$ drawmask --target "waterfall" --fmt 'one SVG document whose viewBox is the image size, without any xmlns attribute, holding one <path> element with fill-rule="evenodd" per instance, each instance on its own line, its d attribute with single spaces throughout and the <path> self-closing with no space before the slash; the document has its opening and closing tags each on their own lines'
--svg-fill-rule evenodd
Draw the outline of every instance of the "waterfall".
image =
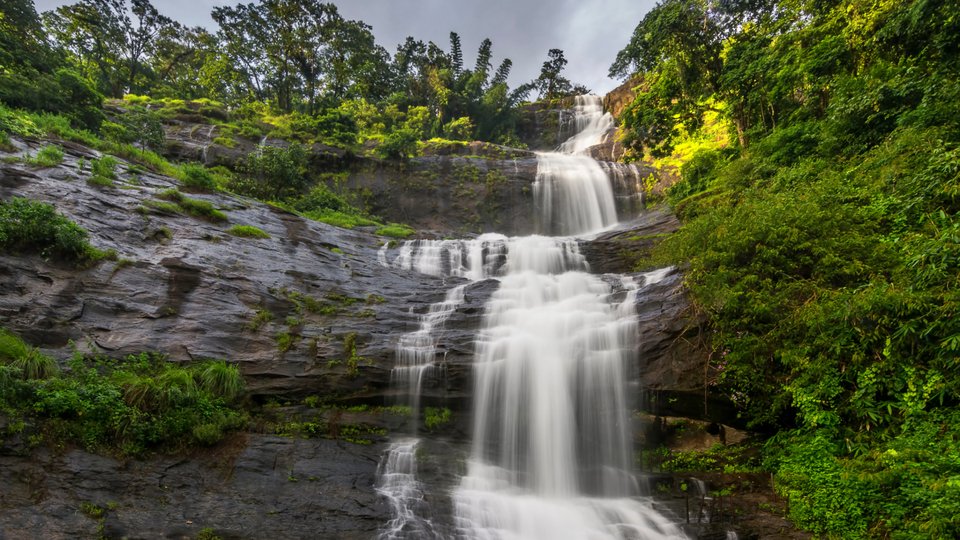
<svg viewBox="0 0 960 540">
<path fill-rule="evenodd" d="M 663 278 L 668 269 L 643 275 L 641 280 L 623 275 L 617 286 L 591 273 L 573 235 L 590 235 L 618 223 L 611 178 L 599 163 L 583 153 L 606 134 L 613 124 L 595 95 L 577 98 L 574 120 L 578 132 L 559 147 L 558 152 L 538 154 L 538 170 L 534 186 L 541 231 L 552 236 L 509 237 L 491 233 L 467 240 L 416 240 L 403 243 L 391 261 L 387 245 L 377 255 L 382 265 L 435 276 L 453 276 L 475 280 L 496 278 L 500 284 L 486 304 L 475 348 L 472 442 L 465 472 L 452 492 L 454 537 L 474 539 L 684 539 L 682 531 L 644 496 L 633 473 L 633 447 L 626 382 L 636 334 L 635 300 L 639 290 Z M 414 465 L 405 456 L 415 453 L 416 439 L 393 443 L 381 467 L 380 489 L 394 505 L 394 516 L 382 538 L 417 538 L 441 536 L 417 507 L 423 496 Z M 436 358 L 436 330 L 463 299 L 462 284 L 421 318 L 420 330 L 400 338 L 392 381 L 418 396 L 423 374 Z"/>
<path fill-rule="evenodd" d="M 538 169 L 533 191 L 539 208 L 539 230 L 546 234 L 566 235 L 585 234 L 599 231 L 616 223 L 617 217 L 612 186 L 607 174 L 597 161 L 583 154 L 590 147 L 600 143 L 603 137 L 613 126 L 612 116 L 602 112 L 602 104 L 599 96 L 577 96 L 574 112 L 574 122 L 578 132 L 559 146 L 557 152 L 537 153 Z"/>
</svg>

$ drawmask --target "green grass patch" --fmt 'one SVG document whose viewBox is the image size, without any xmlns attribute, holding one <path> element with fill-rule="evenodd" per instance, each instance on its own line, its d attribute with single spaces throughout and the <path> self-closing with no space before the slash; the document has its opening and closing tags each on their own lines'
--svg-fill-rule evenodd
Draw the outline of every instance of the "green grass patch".
<svg viewBox="0 0 960 540">
<path fill-rule="evenodd" d="M 402 224 L 392 223 L 384 226 L 378 227 L 375 233 L 382 236 L 397 238 L 407 238 L 415 234 L 415 230 L 408 226 Z"/>
<path fill-rule="evenodd" d="M 0 150 L 8 152 L 12 152 L 16 149 L 11 140 L 8 133 L 4 131 L 0 130 Z"/>
<path fill-rule="evenodd" d="M 246 225 L 234 225 L 226 232 L 234 236 L 245 238 L 264 239 L 270 238 L 270 235 L 261 229 L 254 226 Z"/>
<path fill-rule="evenodd" d="M 350 229 L 360 226 L 376 226 L 381 224 L 376 221 L 366 217 L 335 210 L 326 210 L 312 211 L 303 213 L 304 216 L 310 219 L 338 227 Z"/>
<path fill-rule="evenodd" d="M 64 153 L 61 147 L 57 145 L 50 144 L 43 147 L 33 156 L 26 160 L 26 164 L 36 167 L 44 168 L 57 166 L 63 162 L 64 158 Z"/>
<path fill-rule="evenodd" d="M 258 309 L 251 320 L 246 327 L 252 331 L 257 331 L 267 323 L 273 320 L 273 314 L 269 311 L 265 309 Z"/>
<path fill-rule="evenodd" d="M 86 180 L 89 185 L 100 187 L 114 187 L 114 180 L 108 177 L 96 174 L 91 176 Z"/>
<path fill-rule="evenodd" d="M 221 145 L 227 148 L 236 148 L 237 144 L 236 140 L 231 137 L 221 136 L 213 139 L 213 144 Z"/>
<path fill-rule="evenodd" d="M 170 201 L 176 203 L 180 210 L 190 215 L 214 222 L 224 222 L 228 220 L 227 215 L 221 211 L 217 210 L 209 201 L 187 197 L 174 187 L 163 191 L 158 195 L 162 198 Z"/>
<path fill-rule="evenodd" d="M 177 176 L 180 180 L 183 187 L 190 191 L 197 191 L 204 192 L 215 191 L 217 188 L 217 184 L 213 174 L 202 165 L 192 164 L 184 164 L 179 168 Z"/>
</svg>

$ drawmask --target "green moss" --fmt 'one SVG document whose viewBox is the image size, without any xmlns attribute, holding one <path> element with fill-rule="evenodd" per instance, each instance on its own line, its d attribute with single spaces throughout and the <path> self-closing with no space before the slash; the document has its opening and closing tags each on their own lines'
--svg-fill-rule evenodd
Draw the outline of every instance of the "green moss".
<svg viewBox="0 0 960 540">
<path fill-rule="evenodd" d="M 343 228 L 351 229 L 360 226 L 375 226 L 380 224 L 371 219 L 361 216 L 340 211 L 330 210 L 321 210 L 317 211 L 306 212 L 302 215 L 310 219 Z"/>
<path fill-rule="evenodd" d="M 185 196 L 175 188 L 171 188 L 163 191 L 157 195 L 160 197 L 176 203 L 177 207 L 182 211 L 190 215 L 214 222 L 222 222 L 228 220 L 226 214 L 218 210 L 208 201 L 200 199 L 190 198 Z M 158 207 L 155 204 L 151 206 Z"/>
<path fill-rule="evenodd" d="M 227 230 L 227 233 L 238 237 L 260 239 L 270 238 L 270 235 L 261 229 L 254 226 L 246 225 L 236 225 Z"/>
<path fill-rule="evenodd" d="M 415 234 L 415 230 L 406 225 L 401 224 L 391 223 L 391 224 L 379 227 L 377 229 L 375 233 L 382 236 L 397 238 L 407 238 Z"/>
<path fill-rule="evenodd" d="M 273 314 L 267 310 L 263 309 L 258 309 L 255 313 L 249 324 L 248 322 L 247 328 L 253 331 L 257 331 L 265 324 L 273 320 Z"/>
<path fill-rule="evenodd" d="M 449 408 L 443 407 L 444 408 L 426 407 L 424 410 L 424 425 L 428 431 L 433 431 L 449 423 L 452 418 L 452 412 Z"/>
<path fill-rule="evenodd" d="M 288 351 L 294 347 L 299 337 L 288 332 L 278 332 L 275 336 L 278 351 L 282 354 Z"/>
</svg>

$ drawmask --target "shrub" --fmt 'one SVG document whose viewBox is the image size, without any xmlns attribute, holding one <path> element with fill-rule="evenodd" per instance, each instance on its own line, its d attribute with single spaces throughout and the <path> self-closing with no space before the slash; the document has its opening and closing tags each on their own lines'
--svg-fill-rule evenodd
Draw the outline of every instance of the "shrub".
<svg viewBox="0 0 960 540">
<path fill-rule="evenodd" d="M 46 145 L 38 151 L 35 156 L 27 160 L 27 163 L 33 166 L 40 167 L 52 167 L 61 164 L 64 158 L 64 153 L 61 147 L 57 145 Z"/>
<path fill-rule="evenodd" d="M 87 241 L 88 233 L 78 225 L 57 213 L 52 205 L 21 198 L 14 198 L 0 205 L 0 250 L 18 253 L 37 253 L 43 256 L 55 256 L 73 260 L 97 260 L 106 255 L 93 248 Z"/>
<path fill-rule="evenodd" d="M 32 349 L 25 343 L 17 336 L 4 329 L 0 329 L 0 364 L 9 364 L 29 354 Z"/>
<path fill-rule="evenodd" d="M 306 186 L 307 154 L 306 150 L 302 145 L 295 143 L 286 148 L 267 146 L 261 146 L 247 157 L 238 167 L 241 174 L 230 183 L 231 190 L 241 194 L 258 198 L 278 200 L 300 194 Z"/>
<path fill-rule="evenodd" d="M 396 159 L 403 160 L 407 159 L 416 152 L 418 138 L 416 133 L 412 130 L 405 128 L 401 128 L 391 133 L 385 137 L 383 142 L 377 147 L 377 151 L 380 156 L 389 159 Z"/>
<path fill-rule="evenodd" d="M 431 431 L 444 425 L 450 422 L 452 417 L 452 413 L 450 409 L 445 407 L 442 408 L 426 407 L 424 411 L 424 426 Z"/>
<path fill-rule="evenodd" d="M 309 212 L 323 210 L 348 211 L 353 210 L 351 206 L 341 197 L 335 194 L 324 184 L 320 183 L 313 187 L 309 193 L 299 198 L 292 203 L 292 207 L 299 212 Z"/>
<path fill-rule="evenodd" d="M 243 427 L 246 416 L 226 404 L 242 392 L 242 379 L 238 384 L 233 368 L 219 366 L 217 362 L 202 362 L 189 367 L 166 362 L 163 356 L 154 354 L 141 354 L 121 360 L 98 358 L 90 360 L 78 356 L 71 360 L 69 373 L 32 383 L 32 393 L 28 400 L 16 403 L 20 411 L 56 428 L 43 431 L 64 439 L 77 442 L 91 450 L 104 449 L 123 455 L 139 455 L 152 448 L 173 449 L 192 444 L 214 444 L 225 432 Z"/>
<path fill-rule="evenodd" d="M 180 167 L 177 175 L 183 186 L 189 190 L 202 191 L 212 191 L 216 190 L 216 182 L 213 175 L 204 166 L 193 164 L 185 164 Z"/>
<path fill-rule="evenodd" d="M 212 395 L 222 398 L 228 402 L 236 401 L 243 393 L 245 386 L 243 378 L 237 366 L 228 364 L 224 361 L 210 361 L 200 366 L 196 370 L 200 388 Z"/>
<path fill-rule="evenodd" d="M 446 124 L 443 129 L 445 137 L 452 140 L 465 141 L 471 140 L 475 131 L 475 127 L 470 117 L 460 117 Z"/>
<path fill-rule="evenodd" d="M 264 231 L 254 226 L 244 225 L 236 225 L 227 230 L 227 233 L 237 237 L 263 239 L 270 238 L 270 235 Z"/>
<path fill-rule="evenodd" d="M 105 155 L 97 159 L 91 160 L 91 170 L 94 176 L 98 176 L 110 180 L 116 179 L 116 168 L 118 164 L 117 159 L 112 156 Z"/>
<path fill-rule="evenodd" d="M 6 365 L 15 369 L 19 377 L 27 380 L 36 379 L 46 379 L 58 373 L 59 368 L 53 359 L 44 355 L 37 349 L 26 344 L 17 336 L 0 327 L 0 365 Z"/>
</svg>

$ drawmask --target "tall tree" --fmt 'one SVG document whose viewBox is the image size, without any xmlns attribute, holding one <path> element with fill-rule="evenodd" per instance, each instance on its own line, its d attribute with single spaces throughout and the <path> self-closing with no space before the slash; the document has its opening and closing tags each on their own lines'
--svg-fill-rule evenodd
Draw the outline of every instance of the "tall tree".
<svg viewBox="0 0 960 540">
<path fill-rule="evenodd" d="M 455 78 L 460 76 L 463 70 L 463 56 L 460 37 L 456 32 L 450 32 L 450 60 L 452 73 Z"/>
<path fill-rule="evenodd" d="M 539 90 L 541 99 L 553 99 L 564 96 L 569 94 L 572 89 L 572 85 L 569 80 L 561 75 L 568 62 L 564 56 L 564 52 L 560 49 L 550 49 L 548 53 L 548 60 L 543 63 L 540 74 L 535 83 L 538 90 Z"/>
</svg>

